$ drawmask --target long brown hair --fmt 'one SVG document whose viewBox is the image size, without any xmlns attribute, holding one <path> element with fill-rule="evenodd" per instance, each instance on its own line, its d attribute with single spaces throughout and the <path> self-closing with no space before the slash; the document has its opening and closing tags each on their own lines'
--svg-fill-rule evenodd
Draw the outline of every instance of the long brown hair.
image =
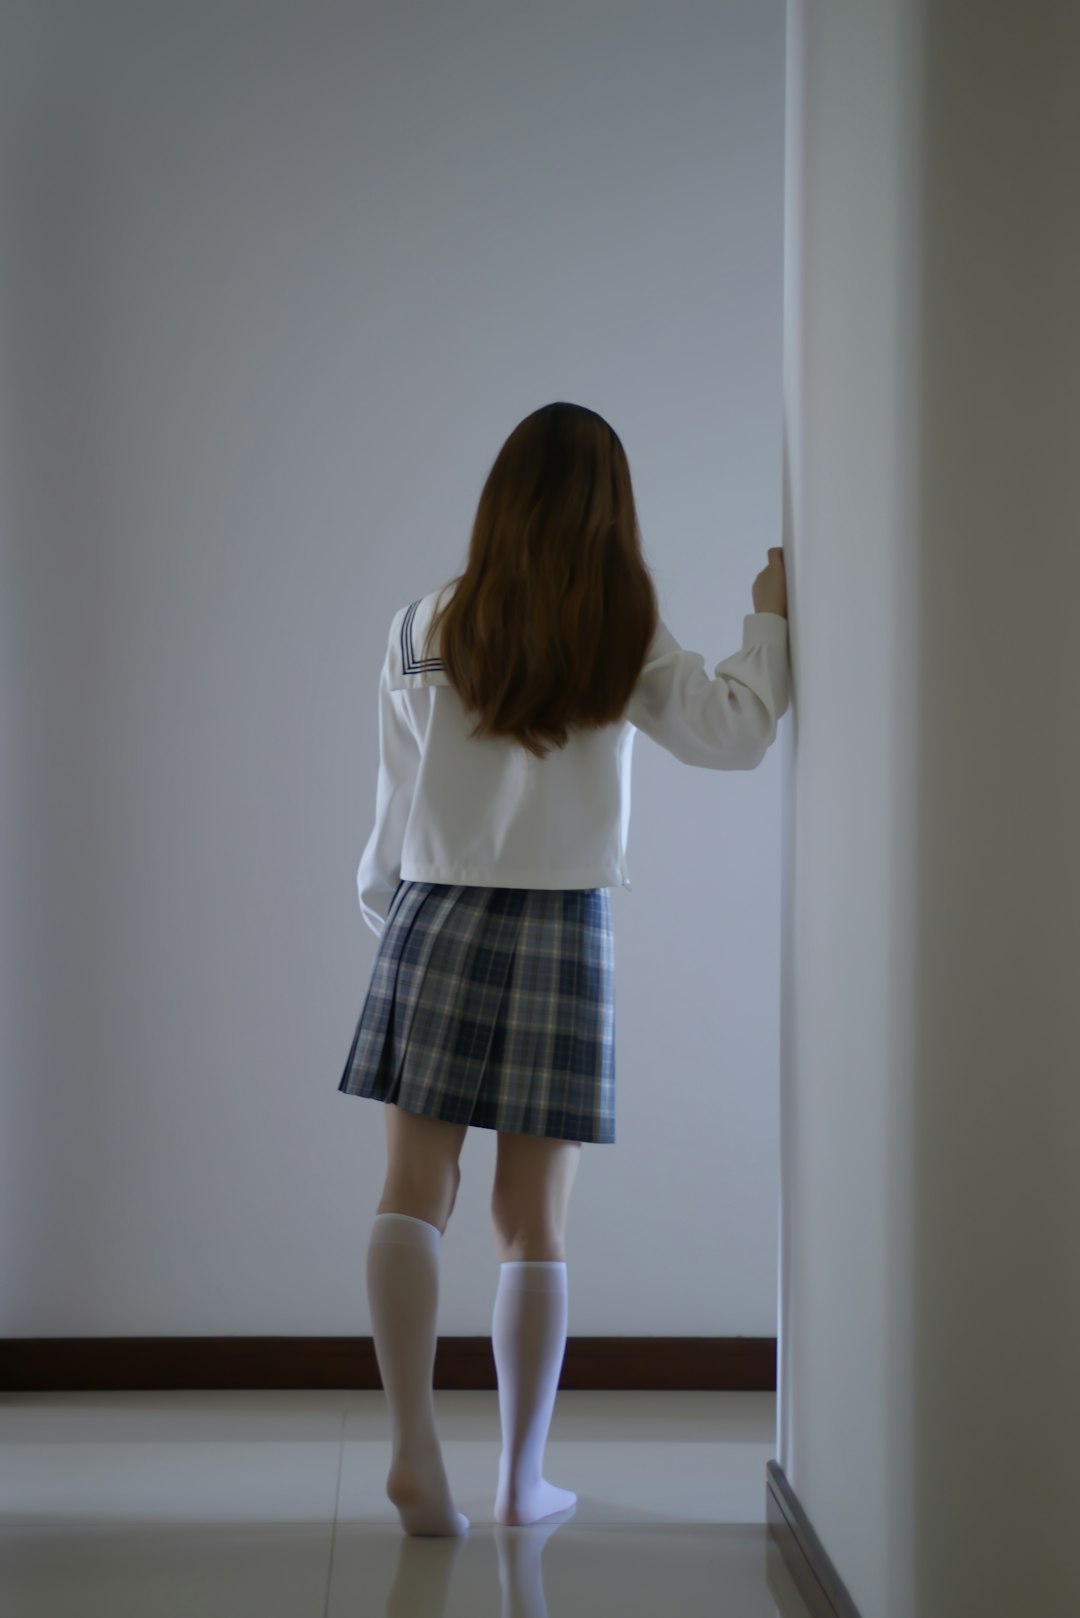
<svg viewBox="0 0 1080 1618">
<path fill-rule="evenodd" d="M 628 463 L 620 438 L 602 416 L 580 405 L 555 401 L 526 416 L 506 439 L 484 483 L 473 525 L 466 570 L 455 579 L 453 597 L 435 612 L 425 640 L 424 656 L 441 628 L 440 657 L 467 710 L 480 716 L 470 735 L 512 736 L 538 758 L 566 743 L 570 729 L 597 729 L 620 719 L 639 675 L 659 618 L 657 594 L 642 548 Z"/>
</svg>

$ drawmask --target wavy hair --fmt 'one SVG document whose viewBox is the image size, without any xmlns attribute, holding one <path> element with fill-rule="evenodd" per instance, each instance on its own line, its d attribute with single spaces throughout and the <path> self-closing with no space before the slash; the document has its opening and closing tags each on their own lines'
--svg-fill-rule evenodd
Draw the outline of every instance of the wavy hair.
<svg viewBox="0 0 1080 1618">
<path fill-rule="evenodd" d="M 453 597 L 435 611 L 424 645 L 425 656 L 440 635 L 439 655 L 468 712 L 479 715 L 471 736 L 509 736 L 538 758 L 566 744 L 570 731 L 601 728 L 620 719 L 642 668 L 659 619 L 657 592 L 642 549 L 628 462 L 620 438 L 602 416 L 580 405 L 555 401 L 526 416 L 506 439 L 487 477 L 474 520 L 465 571 L 452 580 Z"/>
</svg>

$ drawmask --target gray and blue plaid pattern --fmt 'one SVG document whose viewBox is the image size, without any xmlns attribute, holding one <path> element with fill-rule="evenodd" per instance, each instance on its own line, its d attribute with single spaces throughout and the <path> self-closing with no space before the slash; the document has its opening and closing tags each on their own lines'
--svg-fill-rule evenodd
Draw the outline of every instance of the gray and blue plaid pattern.
<svg viewBox="0 0 1080 1618">
<path fill-rule="evenodd" d="M 553 890 L 470 886 L 401 881 L 392 901 L 339 1091 L 399 1104 L 404 1110 L 477 1127 L 595 1143 L 615 1142 L 614 966 L 610 892 L 605 888 Z"/>
</svg>

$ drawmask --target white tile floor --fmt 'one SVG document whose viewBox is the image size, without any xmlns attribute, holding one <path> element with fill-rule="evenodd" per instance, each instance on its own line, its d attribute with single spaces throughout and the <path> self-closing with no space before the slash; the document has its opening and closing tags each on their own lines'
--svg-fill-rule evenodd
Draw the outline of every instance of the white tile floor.
<svg viewBox="0 0 1080 1618">
<path fill-rule="evenodd" d="M 407 1537 L 383 1491 L 389 1460 L 389 1421 L 382 1392 L 332 1391 L 0 1395 L 0 1610 L 14 1618 L 135 1618 L 258 1614 L 258 1618 L 585 1618 L 656 1618 L 670 1608 L 684 1618 L 805 1618 L 805 1611 L 764 1528 L 766 1463 L 775 1451 L 775 1394 L 559 1392 L 543 1474 L 580 1495 L 576 1513 L 567 1520 L 509 1529 L 495 1524 L 492 1509 L 500 1443 L 496 1392 L 435 1392 L 438 1427 L 454 1499 L 473 1525 L 464 1540 Z"/>
</svg>

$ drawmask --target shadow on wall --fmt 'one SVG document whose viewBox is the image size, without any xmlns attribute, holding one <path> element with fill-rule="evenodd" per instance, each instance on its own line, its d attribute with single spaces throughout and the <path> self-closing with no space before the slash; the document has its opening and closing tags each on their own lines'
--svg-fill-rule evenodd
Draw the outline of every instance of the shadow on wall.
<svg viewBox="0 0 1080 1618">
<path fill-rule="evenodd" d="M 1073 78 L 1080 53 L 1079 9 L 982 7 L 947 5 L 924 7 L 922 198 L 917 455 L 921 460 L 919 646 L 911 664 L 920 682 L 913 1018 L 913 1257 L 913 1611 L 926 1616 L 1080 1611 L 1080 1551 L 1065 1506 L 1076 1496 L 1070 1447 L 1061 1443 L 1080 1347 L 1074 1237 L 1080 1225 L 1070 1110 L 1075 1119 L 1075 1012 L 1071 1029 L 1077 938 L 1075 829 L 1080 820 L 1080 791 L 1062 649 L 1074 644 L 1080 548 L 1060 543 L 1063 516 L 1075 536 L 1080 516 L 1067 443 L 1080 435 L 1076 398 L 1075 287 L 1080 284 L 1080 232 L 1070 240 L 1080 122 Z"/>
</svg>

